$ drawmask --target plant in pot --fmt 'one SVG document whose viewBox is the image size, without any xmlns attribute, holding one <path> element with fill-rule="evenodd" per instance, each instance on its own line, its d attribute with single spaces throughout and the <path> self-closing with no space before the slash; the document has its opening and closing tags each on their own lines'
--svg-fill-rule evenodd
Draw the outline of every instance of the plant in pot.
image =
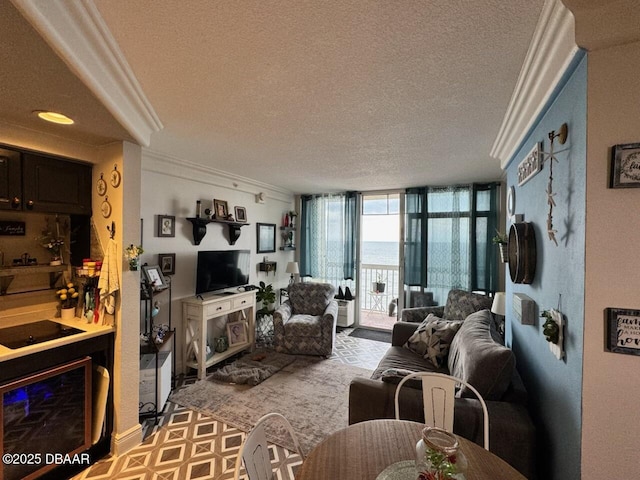
<svg viewBox="0 0 640 480">
<path fill-rule="evenodd" d="M 372 283 L 372 291 L 376 293 L 384 293 L 386 285 L 386 279 L 383 279 L 381 274 L 377 272 L 376 276 L 376 280 Z"/>
<path fill-rule="evenodd" d="M 276 298 L 276 294 L 273 288 L 272 284 L 266 285 L 264 281 L 260 281 L 257 288 L 256 299 L 258 302 L 262 302 L 262 307 L 256 313 L 261 316 L 269 314 L 274 310 L 272 307 L 275 302 Z"/>
<path fill-rule="evenodd" d="M 79 295 L 78 288 L 76 285 L 70 282 L 63 288 L 57 291 L 56 290 L 56 295 L 60 301 L 61 317 L 66 320 L 73 319 L 75 316 L 75 311 L 78 304 Z"/>
<path fill-rule="evenodd" d="M 502 263 L 508 263 L 508 247 L 507 249 L 508 242 L 508 238 L 506 234 L 496 230 L 496 234 L 491 241 L 498 246 Z"/>
</svg>

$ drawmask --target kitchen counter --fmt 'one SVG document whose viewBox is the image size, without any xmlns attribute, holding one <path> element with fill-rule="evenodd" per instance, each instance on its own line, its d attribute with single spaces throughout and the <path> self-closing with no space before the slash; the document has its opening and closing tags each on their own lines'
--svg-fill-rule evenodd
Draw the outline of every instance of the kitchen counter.
<svg viewBox="0 0 640 480">
<path fill-rule="evenodd" d="M 11 349 L 0 344 L 0 363 L 6 361 L 44 351 L 85 340 L 110 333 L 114 331 L 114 327 L 110 325 L 102 325 L 102 323 L 87 323 L 85 319 L 76 318 L 69 320 L 64 320 L 60 318 L 54 318 L 54 313 L 49 310 L 42 311 L 30 311 L 0 319 L 0 328 L 32 323 L 41 320 L 50 320 L 83 331 L 81 333 L 51 340 L 15 349 Z"/>
</svg>

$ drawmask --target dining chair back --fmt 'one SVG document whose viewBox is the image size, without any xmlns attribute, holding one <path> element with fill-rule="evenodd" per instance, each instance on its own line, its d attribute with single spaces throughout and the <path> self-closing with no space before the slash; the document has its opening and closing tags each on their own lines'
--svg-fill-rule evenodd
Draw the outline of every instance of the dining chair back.
<svg viewBox="0 0 640 480">
<path fill-rule="evenodd" d="M 483 424 L 484 448 L 489 451 L 489 423 L 488 412 L 485 401 L 480 394 L 473 386 L 461 379 L 446 374 L 431 372 L 416 372 L 406 376 L 399 382 L 395 394 L 395 419 L 400 421 L 399 402 L 400 390 L 405 383 L 413 379 L 420 379 L 422 384 L 422 390 L 425 424 L 429 426 L 442 428 L 453 433 L 455 398 L 455 388 L 457 384 L 464 385 L 476 395 L 481 405 L 483 412 Z"/>
<path fill-rule="evenodd" d="M 292 439 L 297 452 L 304 461 L 304 458 L 300 445 L 292 426 L 284 416 L 278 413 L 268 413 L 260 418 L 248 434 L 239 451 L 235 466 L 234 480 L 240 479 L 240 471 L 243 463 L 249 480 L 270 480 L 274 479 L 265 431 L 265 422 L 271 419 L 277 419 L 282 422 Z"/>
</svg>

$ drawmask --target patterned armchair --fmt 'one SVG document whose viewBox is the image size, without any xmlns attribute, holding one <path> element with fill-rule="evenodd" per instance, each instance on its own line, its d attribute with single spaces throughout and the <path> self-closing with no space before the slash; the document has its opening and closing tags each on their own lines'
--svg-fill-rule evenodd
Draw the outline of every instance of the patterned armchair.
<svg viewBox="0 0 640 480">
<path fill-rule="evenodd" d="M 338 305 L 334 298 L 336 288 L 329 284 L 317 283 L 296 283 L 289 286 L 289 297 L 275 312 L 273 316 L 274 328 L 274 344 L 276 351 L 283 353 L 328 356 L 332 354 L 335 337 Z"/>
<path fill-rule="evenodd" d="M 447 302 L 445 306 L 406 308 L 401 312 L 401 320 L 407 322 L 422 322 L 426 317 L 430 313 L 447 320 L 464 320 L 468 316 L 474 312 L 486 309 L 491 309 L 493 299 L 484 295 L 471 293 L 463 290 L 454 289 L 448 292 Z"/>
</svg>

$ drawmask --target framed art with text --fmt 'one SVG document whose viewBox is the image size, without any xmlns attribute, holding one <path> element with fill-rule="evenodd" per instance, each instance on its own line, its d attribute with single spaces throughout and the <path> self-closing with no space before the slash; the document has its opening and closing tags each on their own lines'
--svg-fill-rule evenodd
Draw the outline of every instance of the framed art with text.
<svg viewBox="0 0 640 480">
<path fill-rule="evenodd" d="M 635 143 L 631 144 L 613 145 L 612 150 L 610 188 L 640 188 L 640 143 Z"/>
<path fill-rule="evenodd" d="M 640 310 L 615 308 L 607 308 L 605 311 L 606 333 L 605 346 L 606 350 L 615 353 L 619 353 L 635 355 L 640 355 Z"/>
</svg>

